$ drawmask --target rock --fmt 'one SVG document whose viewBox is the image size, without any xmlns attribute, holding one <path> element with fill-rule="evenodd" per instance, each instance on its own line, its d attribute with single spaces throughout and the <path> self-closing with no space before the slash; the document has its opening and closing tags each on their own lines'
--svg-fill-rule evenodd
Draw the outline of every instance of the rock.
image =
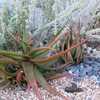
<svg viewBox="0 0 100 100">
<path fill-rule="evenodd" d="M 80 81 L 82 79 L 79 77 L 75 77 L 77 76 L 73 77 L 73 81 L 76 82 Z"/>
<path fill-rule="evenodd" d="M 4 100 L 4 99 L 0 97 L 0 100 Z"/>
<path fill-rule="evenodd" d="M 94 75 L 90 77 L 91 79 L 92 80 L 93 80 L 97 81 L 97 77 Z"/>
<path fill-rule="evenodd" d="M 99 67 L 100 67 L 100 63 L 95 61 L 93 65 Z"/>
<path fill-rule="evenodd" d="M 79 68 L 78 70 L 77 66 L 73 67 L 70 71 L 70 73 L 71 73 L 75 74 L 76 72 L 79 73 Z"/>
<path fill-rule="evenodd" d="M 96 93 L 95 93 L 92 98 L 92 100 L 100 100 L 100 92 Z"/>
<path fill-rule="evenodd" d="M 92 71 L 93 68 L 91 67 L 87 67 L 86 69 L 86 73 L 88 76 L 92 76 L 93 72 Z"/>
<path fill-rule="evenodd" d="M 72 86 L 68 87 L 65 88 L 65 91 L 68 92 L 72 93 L 77 92 L 82 92 L 83 91 L 80 87 L 79 89 L 75 83 L 71 83 Z"/>
<path fill-rule="evenodd" d="M 87 75 L 87 70 L 81 69 L 80 73 L 80 77 L 83 77 Z"/>
<path fill-rule="evenodd" d="M 75 76 L 73 79 L 75 82 L 80 80 L 82 78 L 86 76 L 93 76 L 94 75 L 96 77 L 100 77 L 100 65 L 99 60 L 100 58 L 96 59 L 98 58 L 92 57 L 86 57 L 83 62 L 83 63 L 78 64 L 80 65 L 74 65 L 71 67 L 70 68 L 68 71 L 74 74 Z"/>
<path fill-rule="evenodd" d="M 96 61 L 100 63 L 100 58 L 96 58 Z"/>
<path fill-rule="evenodd" d="M 87 96 L 86 99 L 87 100 L 91 100 L 91 96 Z"/>
<path fill-rule="evenodd" d="M 99 86 L 100 86 L 100 76 L 97 76 L 97 81 L 96 81 Z"/>
<path fill-rule="evenodd" d="M 88 65 L 92 65 L 93 63 L 93 61 L 89 60 L 88 61 L 84 61 L 84 63 Z"/>
</svg>

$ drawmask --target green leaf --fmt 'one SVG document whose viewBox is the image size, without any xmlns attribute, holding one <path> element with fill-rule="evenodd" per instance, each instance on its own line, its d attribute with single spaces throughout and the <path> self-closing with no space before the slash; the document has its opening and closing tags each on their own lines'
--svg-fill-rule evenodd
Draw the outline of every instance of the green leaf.
<svg viewBox="0 0 100 100">
<path fill-rule="evenodd" d="M 34 73 L 36 78 L 41 86 L 46 89 L 47 89 L 47 83 L 41 72 L 35 67 L 34 69 Z"/>
<path fill-rule="evenodd" d="M 36 67 L 34 71 L 36 78 L 37 78 L 39 83 L 44 89 L 49 90 L 47 91 L 55 95 L 62 96 L 60 97 L 64 98 L 64 100 L 67 100 L 68 98 L 64 96 L 53 87 L 53 88 L 49 85 L 43 76 L 39 71 Z"/>
<path fill-rule="evenodd" d="M 0 64 L 16 64 L 18 63 L 14 60 L 6 57 L 2 57 L 4 58 L 0 58 Z"/>
<path fill-rule="evenodd" d="M 34 57 L 33 58 L 37 57 L 41 57 L 42 55 L 42 57 L 47 55 L 49 50 L 55 50 L 55 49 L 47 47 L 41 47 L 39 48 L 33 48 L 31 51 L 30 56 Z"/>
<path fill-rule="evenodd" d="M 6 66 L 4 64 L 0 64 L 0 69 L 2 69 Z"/>
<path fill-rule="evenodd" d="M 34 71 L 35 71 L 35 65 L 33 68 L 33 64 L 26 62 L 24 62 L 22 63 L 25 75 L 28 81 L 28 86 L 33 88 L 35 92 L 35 93 L 39 99 L 40 100 L 42 100 L 39 90 L 38 84 L 37 83 L 37 79 L 36 79 Z"/>
<path fill-rule="evenodd" d="M 22 53 L 14 52 L 12 51 L 0 50 L 0 55 L 2 55 L 7 56 L 5 55 L 12 56 L 22 56 Z"/>
<path fill-rule="evenodd" d="M 28 62 L 22 62 L 22 66 L 26 77 L 28 81 L 30 81 L 34 79 L 34 77 L 33 66 L 34 65 Z"/>
<path fill-rule="evenodd" d="M 46 55 L 48 51 L 46 50 L 42 51 L 35 51 L 31 53 L 31 56 L 34 58 Z"/>
<path fill-rule="evenodd" d="M 39 68 L 42 68 L 46 70 L 55 70 L 57 68 L 53 68 L 53 66 L 57 61 L 58 60 L 55 60 L 51 61 L 50 62 L 48 61 L 47 63 L 43 64 L 36 63 Z"/>
</svg>

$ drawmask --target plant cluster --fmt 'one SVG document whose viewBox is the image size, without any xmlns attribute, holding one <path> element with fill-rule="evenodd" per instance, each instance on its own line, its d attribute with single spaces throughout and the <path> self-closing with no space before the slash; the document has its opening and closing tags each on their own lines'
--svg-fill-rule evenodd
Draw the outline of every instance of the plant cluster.
<svg viewBox="0 0 100 100">
<path fill-rule="evenodd" d="M 49 43 L 44 46 L 40 47 L 33 48 L 35 44 L 33 40 L 33 39 L 32 35 L 28 34 L 27 28 L 28 10 L 28 4 L 27 0 L 22 0 L 20 6 L 22 10 L 21 11 L 17 9 L 13 13 L 17 13 L 16 16 L 11 17 L 12 14 L 9 17 L 9 11 L 7 7 L 3 14 L 2 20 L 5 27 L 2 28 L 4 28 L 2 32 L 4 33 L 8 49 L 10 45 L 10 49 L 4 50 L 0 50 L 0 85 L 2 88 L 4 83 L 4 87 L 8 84 L 5 84 L 13 81 L 11 80 L 15 80 L 18 84 L 20 84 L 26 81 L 28 89 L 33 88 L 39 100 L 42 100 L 39 90 L 40 92 L 39 87 L 43 86 L 42 87 L 51 93 L 55 94 L 53 95 L 58 95 L 64 98 L 64 100 L 67 100 L 68 98 L 64 96 L 60 93 L 53 87 L 47 82 L 50 80 L 55 79 L 63 76 L 67 76 L 69 74 L 66 72 L 64 72 L 64 68 L 70 65 L 75 63 L 79 63 L 82 59 L 82 44 L 85 43 L 85 40 L 82 40 L 80 34 L 80 30 L 79 32 L 80 27 L 79 26 L 73 27 L 76 29 L 72 29 L 72 26 L 70 29 L 64 28 L 60 31 L 57 34 L 52 41 L 52 38 Z M 13 25 L 12 29 L 9 28 Z M 59 66 L 57 66 L 57 63 L 59 63 Z M 10 38 L 10 41 L 8 41 L 9 39 L 7 38 Z"/>
<path fill-rule="evenodd" d="M 59 95 L 63 97 L 64 99 L 67 97 L 65 97 L 54 89 L 54 87 L 52 88 L 47 81 L 50 80 L 61 77 L 63 74 L 67 75 L 67 73 L 61 73 L 61 71 L 64 67 L 67 67 L 67 65 L 72 64 L 79 61 L 82 56 L 81 46 L 79 46 L 85 42 L 86 41 L 81 41 L 78 35 L 75 36 L 77 37 L 72 37 L 73 35 L 66 32 L 63 33 L 63 34 L 66 39 L 63 40 L 61 47 L 62 50 L 57 50 L 54 45 L 56 44 L 59 39 L 60 42 L 60 38 L 62 34 L 60 34 L 46 47 L 33 48 L 31 45 L 31 40 L 30 40 L 27 42 L 22 40 L 20 36 L 19 39 L 18 44 L 22 46 L 22 50 L 17 51 L 8 51 L 0 50 L 0 63 L 1 67 L 0 69 L 2 73 L 2 75 L 3 81 L 11 79 L 16 78 L 17 83 L 19 83 L 23 81 L 26 81 L 28 84 L 28 88 L 32 88 L 36 91 L 35 92 L 39 99 L 41 99 L 39 92 L 39 88 L 37 87 L 41 86 L 46 89 L 50 92 L 56 94 L 54 95 Z M 52 66 L 60 60 L 58 59 L 62 59 L 64 61 L 58 66 L 54 66 L 56 67 Z M 59 71 L 60 73 L 58 73 Z M 13 67 L 15 68 L 12 68 Z"/>
</svg>

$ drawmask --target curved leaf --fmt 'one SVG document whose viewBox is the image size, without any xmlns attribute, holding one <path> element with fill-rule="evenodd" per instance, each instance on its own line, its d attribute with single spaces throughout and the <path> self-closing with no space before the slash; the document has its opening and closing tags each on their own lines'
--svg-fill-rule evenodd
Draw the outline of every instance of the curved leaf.
<svg viewBox="0 0 100 100">
<path fill-rule="evenodd" d="M 42 75 L 37 68 L 35 68 L 34 73 L 35 73 L 35 77 L 36 77 L 40 85 L 49 92 L 55 95 L 57 95 L 61 97 L 65 100 L 68 100 L 68 98 L 63 95 L 55 89 L 55 88 L 50 86 Z"/>
<path fill-rule="evenodd" d="M 0 64 L 16 64 L 18 63 L 14 60 L 6 57 L 2 57 L 4 58 L 0 58 Z"/>
<path fill-rule="evenodd" d="M 79 43 L 70 47 L 71 48 L 64 50 L 66 51 L 62 51 L 58 53 L 53 55 L 54 56 L 50 56 L 46 58 L 33 59 L 31 59 L 32 62 L 37 63 L 46 63 L 50 61 L 52 61 L 59 58 L 60 57 L 65 55 L 63 54 L 65 54 L 74 48 L 75 48 L 86 42 L 86 40 L 85 40 L 83 41 L 82 41 Z"/>
</svg>

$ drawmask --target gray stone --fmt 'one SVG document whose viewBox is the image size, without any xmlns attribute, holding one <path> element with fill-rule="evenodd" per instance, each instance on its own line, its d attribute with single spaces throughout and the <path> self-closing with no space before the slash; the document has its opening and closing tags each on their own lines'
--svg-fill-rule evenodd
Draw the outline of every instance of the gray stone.
<svg viewBox="0 0 100 100">
<path fill-rule="evenodd" d="M 91 57 L 88 57 L 84 59 L 83 63 L 82 63 L 78 65 L 74 65 L 70 68 L 69 72 L 70 71 L 77 76 L 72 79 L 75 81 L 77 81 L 81 78 L 87 76 L 93 76 L 94 75 L 96 77 L 100 77 L 100 63 L 98 61 L 99 57 L 98 59 L 93 57 L 89 58 Z"/>
<path fill-rule="evenodd" d="M 100 63 L 100 58 L 96 58 L 96 61 Z"/>
<path fill-rule="evenodd" d="M 73 92 L 82 92 L 83 91 L 82 88 L 78 88 L 76 84 L 74 83 L 70 83 L 73 85 L 69 87 L 66 87 L 65 90 L 67 92 L 75 93 Z"/>
</svg>

